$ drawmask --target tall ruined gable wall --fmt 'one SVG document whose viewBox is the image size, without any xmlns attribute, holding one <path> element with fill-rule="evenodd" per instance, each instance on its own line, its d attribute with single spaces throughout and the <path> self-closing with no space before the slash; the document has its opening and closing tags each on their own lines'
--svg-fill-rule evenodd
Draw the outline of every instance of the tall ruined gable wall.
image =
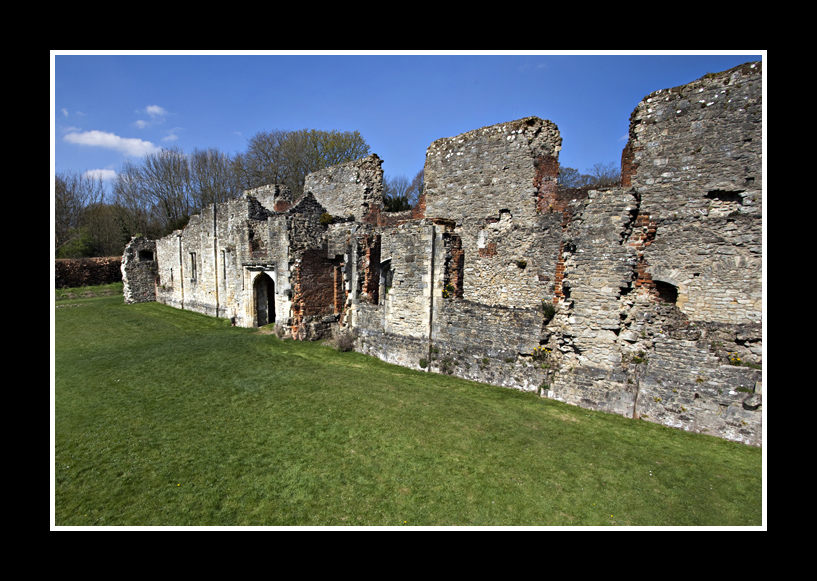
<svg viewBox="0 0 817 581">
<path fill-rule="evenodd" d="M 530 117 L 435 141 L 427 151 L 425 168 L 424 217 L 393 228 L 382 228 L 381 260 L 388 261 L 391 288 L 378 307 L 361 302 L 358 310 L 363 329 L 362 350 L 388 361 L 472 379 L 527 390 L 537 390 L 545 376 L 541 368 L 529 364 L 540 337 L 543 320 L 542 300 L 552 296 L 561 234 L 561 215 L 542 210 L 543 201 L 553 198 L 561 139 L 554 123 Z"/>
<path fill-rule="evenodd" d="M 426 217 L 454 220 L 459 224 L 470 218 L 497 215 L 503 210 L 508 211 L 517 219 L 530 219 L 535 215 L 538 201 L 555 182 L 562 139 L 554 123 L 533 116 L 515 121 L 477 129 L 455 137 L 440 139 L 430 145 L 426 154 L 425 173 Z"/>
<path fill-rule="evenodd" d="M 330 167 L 310 174 L 305 179 L 304 192 L 312 192 L 316 199 L 331 215 L 344 218 L 353 215 L 356 221 L 363 221 L 373 209 L 379 210 L 382 206 L 383 177 L 382 162 L 375 153 L 364 158 Z"/>
<path fill-rule="evenodd" d="M 693 320 L 727 323 L 760 323 L 762 316 L 761 260 L 762 243 L 762 63 L 746 63 L 728 71 L 708 75 L 690 84 L 649 94 L 632 113 L 629 149 L 635 167 L 630 180 L 641 199 L 640 213 L 653 225 L 652 243 L 643 251 L 644 281 L 663 280 L 679 288 L 681 309 Z"/>
<path fill-rule="evenodd" d="M 761 444 L 762 365 L 761 180 L 761 85 L 760 62 L 706 77 L 682 87 L 654 92 L 638 105 L 631 118 L 630 141 L 623 154 L 624 187 L 590 193 L 587 199 L 574 203 L 563 240 L 564 299 L 554 320 L 548 325 L 548 347 L 552 349 L 555 372 L 549 380 L 548 396 L 579 405 L 756 445 Z"/>
<path fill-rule="evenodd" d="M 425 169 L 425 216 L 430 219 L 443 220 L 453 225 L 451 235 L 456 237 L 463 264 L 459 281 L 455 282 L 457 297 L 474 303 L 506 307 L 537 309 L 550 292 L 555 274 L 561 220 L 550 209 L 555 190 L 558 161 L 562 140 L 555 123 L 535 117 L 530 117 L 475 130 L 455 137 L 437 140 L 427 149 Z"/>
</svg>

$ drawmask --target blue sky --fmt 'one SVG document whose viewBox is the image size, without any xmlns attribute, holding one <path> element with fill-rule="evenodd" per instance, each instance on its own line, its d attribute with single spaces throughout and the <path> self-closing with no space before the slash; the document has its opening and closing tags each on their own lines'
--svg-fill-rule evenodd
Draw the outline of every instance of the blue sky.
<svg viewBox="0 0 817 581">
<path fill-rule="evenodd" d="M 585 171 L 597 162 L 618 164 L 627 139 L 629 116 L 640 100 L 650 92 L 691 82 L 709 72 L 716 72 L 765 57 L 765 51 L 739 51 L 704 54 L 436 54 L 381 54 L 295 55 L 273 54 L 73 54 L 52 51 L 52 172 L 103 170 L 103 175 L 111 177 L 127 158 L 136 161 L 144 154 L 162 147 L 177 147 L 188 153 L 197 148 L 214 147 L 231 154 L 246 150 L 247 140 L 259 131 L 309 129 L 358 131 L 382 160 L 386 176 L 405 175 L 409 179 L 423 167 L 426 148 L 436 139 L 528 116 L 537 116 L 555 121 L 564 139 L 559 163 Z"/>
</svg>

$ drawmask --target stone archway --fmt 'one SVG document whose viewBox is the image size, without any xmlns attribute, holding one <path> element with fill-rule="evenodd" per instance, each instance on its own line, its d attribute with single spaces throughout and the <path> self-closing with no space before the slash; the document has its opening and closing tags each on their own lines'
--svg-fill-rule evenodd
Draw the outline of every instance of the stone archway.
<svg viewBox="0 0 817 581">
<path fill-rule="evenodd" d="M 255 306 L 256 316 L 255 327 L 260 327 L 275 322 L 275 284 L 272 278 L 267 274 L 262 272 L 256 278 L 253 285 L 253 298 Z"/>
</svg>

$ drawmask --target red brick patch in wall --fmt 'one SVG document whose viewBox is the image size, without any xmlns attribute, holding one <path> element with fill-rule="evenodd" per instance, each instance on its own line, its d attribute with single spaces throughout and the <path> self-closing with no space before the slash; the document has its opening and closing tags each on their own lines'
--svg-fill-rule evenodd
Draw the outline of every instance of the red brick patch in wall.
<svg viewBox="0 0 817 581">
<path fill-rule="evenodd" d="M 536 204 L 537 210 L 541 212 L 556 211 L 562 211 L 563 208 L 555 209 L 556 199 L 557 179 L 559 167 L 558 159 L 554 156 L 545 155 L 537 158 L 535 162 L 536 172 L 533 185 L 537 192 L 537 199 Z"/>
<path fill-rule="evenodd" d="M 655 285 L 648 270 L 648 264 L 644 259 L 644 251 L 655 240 L 657 228 L 657 221 L 652 219 L 647 215 L 639 214 L 635 220 L 633 231 L 629 245 L 637 251 L 638 255 L 638 262 L 636 268 L 637 279 L 634 283 L 634 288 L 642 288 L 656 294 Z"/>
<path fill-rule="evenodd" d="M 497 246 L 495 242 L 489 242 L 485 248 L 479 248 L 478 253 L 480 257 L 489 257 L 497 255 Z"/>
<path fill-rule="evenodd" d="M 305 317 L 330 314 L 335 312 L 336 287 L 335 266 L 325 255 L 325 251 L 321 249 L 313 249 L 305 251 L 295 271 L 293 294 L 292 318 L 293 336 L 297 336 L 297 330 Z"/>
<path fill-rule="evenodd" d="M 562 285 L 565 269 L 565 261 L 563 256 L 564 242 L 560 243 L 557 263 L 554 278 L 554 303 L 558 303 L 564 299 Z"/>
<path fill-rule="evenodd" d="M 635 152 L 644 148 L 638 147 L 634 147 L 629 140 L 622 153 L 621 168 L 621 187 L 631 187 L 632 178 L 635 174 L 639 164 L 634 162 Z"/>
<path fill-rule="evenodd" d="M 371 303 L 376 305 L 379 301 L 380 271 L 381 239 L 380 235 L 371 236 L 367 235 L 361 239 L 364 254 L 363 259 L 363 287 L 362 291 L 367 294 Z"/>
<path fill-rule="evenodd" d="M 425 218 L 426 206 L 426 195 L 427 194 L 423 193 L 419 195 L 417 204 L 412 208 L 412 219 L 420 219 Z"/>
<path fill-rule="evenodd" d="M 274 205 L 274 211 L 280 213 L 284 212 L 291 208 L 292 204 L 290 201 L 282 200 L 277 200 Z"/>
</svg>

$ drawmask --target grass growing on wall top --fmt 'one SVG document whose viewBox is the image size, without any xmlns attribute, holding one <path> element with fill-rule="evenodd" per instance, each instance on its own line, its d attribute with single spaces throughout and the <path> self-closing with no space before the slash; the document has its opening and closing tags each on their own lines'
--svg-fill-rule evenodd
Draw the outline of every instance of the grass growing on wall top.
<svg viewBox="0 0 817 581">
<path fill-rule="evenodd" d="M 283 341 L 272 335 L 231 327 L 229 322 L 153 303 L 125 306 L 120 295 L 75 300 L 76 307 L 55 309 L 55 525 L 375 525 L 398 526 L 427 525 L 761 525 L 761 449 L 574 407 L 516 391 L 393 366 L 376 359 L 314 343 Z"/>
</svg>

